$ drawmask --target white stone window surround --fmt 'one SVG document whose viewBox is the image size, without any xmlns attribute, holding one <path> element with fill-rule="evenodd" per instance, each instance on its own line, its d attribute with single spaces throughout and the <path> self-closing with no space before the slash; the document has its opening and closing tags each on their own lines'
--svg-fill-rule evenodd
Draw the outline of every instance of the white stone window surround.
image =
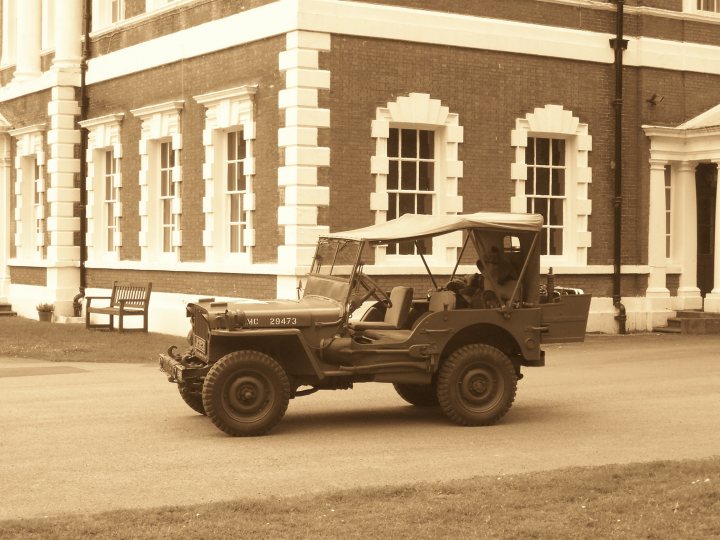
<svg viewBox="0 0 720 540">
<path fill-rule="evenodd" d="M 565 230 L 562 255 L 546 255 L 542 257 L 541 264 L 548 267 L 587 266 L 587 250 L 591 245 L 591 234 L 588 228 L 588 220 L 592 209 L 591 202 L 588 198 L 588 186 L 592 179 L 592 171 L 588 164 L 588 155 L 592 147 L 592 138 L 588 133 L 588 125 L 583 123 L 560 105 L 547 105 L 542 108 L 537 108 L 523 118 L 516 119 L 516 127 L 511 133 L 511 144 L 515 149 L 515 162 L 511 164 L 511 179 L 515 186 L 515 194 L 511 199 L 511 212 L 525 213 L 527 209 L 527 199 L 525 193 L 525 183 L 527 179 L 527 167 L 525 161 L 525 155 L 528 137 L 540 137 L 563 138 L 566 142 L 566 170 L 565 183 L 566 203 L 564 211 Z"/>
<path fill-rule="evenodd" d="M 453 113 L 438 100 L 425 93 L 411 93 L 407 96 L 401 96 L 395 101 L 376 109 L 376 118 L 372 121 L 371 135 L 375 140 L 375 155 L 371 157 L 371 173 L 375 179 L 375 191 L 370 194 L 370 210 L 375 213 L 375 223 L 386 222 L 389 200 L 387 189 L 387 178 L 389 170 L 389 160 L 387 150 L 390 128 L 406 128 L 431 130 L 435 132 L 435 166 L 433 214 L 455 215 L 463 211 L 463 198 L 458 195 L 458 184 L 463 175 L 463 163 L 458 158 L 459 144 L 463 142 L 464 133 L 457 114 Z M 434 238 L 432 254 L 427 257 L 429 263 L 437 265 L 454 265 L 456 258 L 457 250 L 462 244 L 462 234 L 453 234 Z M 410 255 L 387 255 L 385 246 L 378 246 L 376 250 L 376 266 L 407 266 Z"/>
<path fill-rule="evenodd" d="M 182 170 L 180 163 L 180 154 L 182 147 L 181 120 L 181 112 L 184 106 L 184 101 L 180 100 L 143 107 L 129 111 L 135 116 L 141 119 L 141 136 L 138 144 L 141 163 L 139 174 L 139 182 L 141 190 L 139 203 L 140 229 L 138 236 L 138 242 L 141 248 L 141 260 L 169 263 L 177 263 L 179 259 L 178 248 L 182 247 L 182 230 L 181 225 L 182 203 L 181 192 Z M 162 233 L 160 209 L 160 154 L 161 142 L 171 142 L 171 150 L 175 152 L 172 179 L 176 184 L 170 213 L 174 216 L 175 228 L 171 235 L 172 252 L 163 252 Z"/>
<path fill-rule="evenodd" d="M 86 155 L 87 167 L 86 187 L 87 195 L 86 215 L 87 223 L 86 241 L 88 262 L 109 262 L 119 260 L 118 248 L 122 246 L 122 233 L 120 232 L 122 216 L 122 198 L 118 195 L 114 204 L 114 214 L 118 222 L 118 229 L 113 236 L 113 245 L 108 246 L 105 226 L 107 218 L 103 202 L 106 198 L 104 177 L 105 169 L 105 152 L 112 150 L 115 163 L 115 173 L 112 186 L 121 193 L 122 175 L 121 163 L 123 152 L 120 135 L 124 113 L 116 113 L 79 122 L 82 127 L 88 130 L 88 139 Z"/>
<path fill-rule="evenodd" d="M 205 249 L 206 261 L 218 264 L 228 260 L 240 265 L 252 265 L 252 254 L 255 243 L 254 215 L 255 205 L 254 179 L 255 175 L 254 143 L 256 132 L 256 125 L 254 119 L 254 96 L 257 91 L 257 85 L 246 85 L 200 95 L 193 98 L 206 108 L 203 142 L 205 153 L 203 168 L 203 177 L 205 184 L 205 194 L 203 198 L 203 211 L 205 215 L 205 227 L 203 233 L 203 245 Z M 225 198 L 226 194 L 226 144 L 228 131 L 240 128 L 245 144 L 245 157 L 243 166 L 246 184 L 246 192 L 243 196 L 242 206 L 244 211 L 243 252 L 231 253 L 229 249 L 229 216 Z"/>
<path fill-rule="evenodd" d="M 15 264 L 19 264 L 23 261 L 44 261 L 43 252 L 45 245 L 46 218 L 44 204 L 35 207 L 35 196 L 36 192 L 40 194 L 41 201 L 44 202 L 47 185 L 46 170 L 46 158 L 43 146 L 46 128 L 46 124 L 39 124 L 8 131 L 10 135 L 16 140 L 15 164 L 16 178 L 14 189 L 15 195 L 15 208 L 14 212 L 15 228 L 15 236 L 14 241 L 16 248 Z M 36 231 L 36 220 L 42 220 L 40 233 Z M 36 166 L 39 177 L 35 178 Z"/>
</svg>

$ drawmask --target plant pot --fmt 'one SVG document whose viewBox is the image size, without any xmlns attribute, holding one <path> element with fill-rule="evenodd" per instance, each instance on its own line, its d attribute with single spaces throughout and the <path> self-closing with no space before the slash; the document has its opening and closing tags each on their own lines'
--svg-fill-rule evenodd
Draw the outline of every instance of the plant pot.
<svg viewBox="0 0 720 540">
<path fill-rule="evenodd" d="M 48 311 L 44 311 L 42 312 L 38 312 L 38 320 L 42 322 L 51 322 L 52 318 L 53 312 Z"/>
</svg>

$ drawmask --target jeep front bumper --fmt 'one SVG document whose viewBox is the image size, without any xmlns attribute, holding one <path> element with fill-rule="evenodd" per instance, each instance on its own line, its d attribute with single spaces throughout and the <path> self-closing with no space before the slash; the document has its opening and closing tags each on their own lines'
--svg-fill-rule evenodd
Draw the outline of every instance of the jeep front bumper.
<svg viewBox="0 0 720 540">
<path fill-rule="evenodd" d="M 185 364 L 182 361 L 162 352 L 159 356 L 159 362 L 160 370 L 166 374 L 170 382 L 180 383 L 181 382 L 195 381 L 203 379 L 210 368 L 205 365 L 200 366 Z"/>
</svg>

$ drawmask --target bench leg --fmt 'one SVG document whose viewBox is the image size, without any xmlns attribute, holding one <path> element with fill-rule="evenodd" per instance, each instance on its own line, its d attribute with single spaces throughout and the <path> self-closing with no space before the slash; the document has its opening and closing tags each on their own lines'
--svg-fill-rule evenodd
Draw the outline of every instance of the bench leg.
<svg viewBox="0 0 720 540">
<path fill-rule="evenodd" d="M 120 333 L 124 332 L 123 324 L 124 318 L 122 314 L 121 313 L 118 317 L 118 328 Z"/>
</svg>

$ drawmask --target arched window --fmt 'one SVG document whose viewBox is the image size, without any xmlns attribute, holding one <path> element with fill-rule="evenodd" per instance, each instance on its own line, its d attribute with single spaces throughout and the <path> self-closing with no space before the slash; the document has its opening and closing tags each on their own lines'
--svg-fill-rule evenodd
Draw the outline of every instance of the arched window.
<svg viewBox="0 0 720 540">
<path fill-rule="evenodd" d="M 591 213 L 591 202 L 588 198 L 588 186 L 591 181 L 591 170 L 588 164 L 588 155 L 592 145 L 592 139 L 588 132 L 588 126 L 558 105 L 548 105 L 516 120 L 516 127 L 511 134 L 511 143 L 515 148 L 515 160 L 511 168 L 511 177 L 515 185 L 515 194 L 511 200 L 511 211 L 543 214 L 544 224 L 541 240 L 541 250 L 544 265 L 587 265 L 587 250 L 591 244 L 591 234 L 588 230 L 588 218 Z"/>
<path fill-rule="evenodd" d="M 377 109 L 375 119 L 372 123 L 372 136 L 376 141 L 376 153 L 371 159 L 371 171 L 376 181 L 375 191 L 371 194 L 370 207 L 375 213 L 375 223 L 381 223 L 407 213 L 424 214 L 456 214 L 462 211 L 462 198 L 458 194 L 458 182 L 463 174 L 462 162 L 458 160 L 458 147 L 463 139 L 463 129 L 459 124 L 459 117 L 427 94 L 412 93 Z M 437 264 L 454 262 L 456 251 L 461 242 L 460 235 L 449 235 L 421 245 L 423 252 Z M 399 243 L 379 247 L 376 254 L 378 264 L 404 263 L 403 256 L 414 254 L 417 249 L 416 245 Z"/>
</svg>

